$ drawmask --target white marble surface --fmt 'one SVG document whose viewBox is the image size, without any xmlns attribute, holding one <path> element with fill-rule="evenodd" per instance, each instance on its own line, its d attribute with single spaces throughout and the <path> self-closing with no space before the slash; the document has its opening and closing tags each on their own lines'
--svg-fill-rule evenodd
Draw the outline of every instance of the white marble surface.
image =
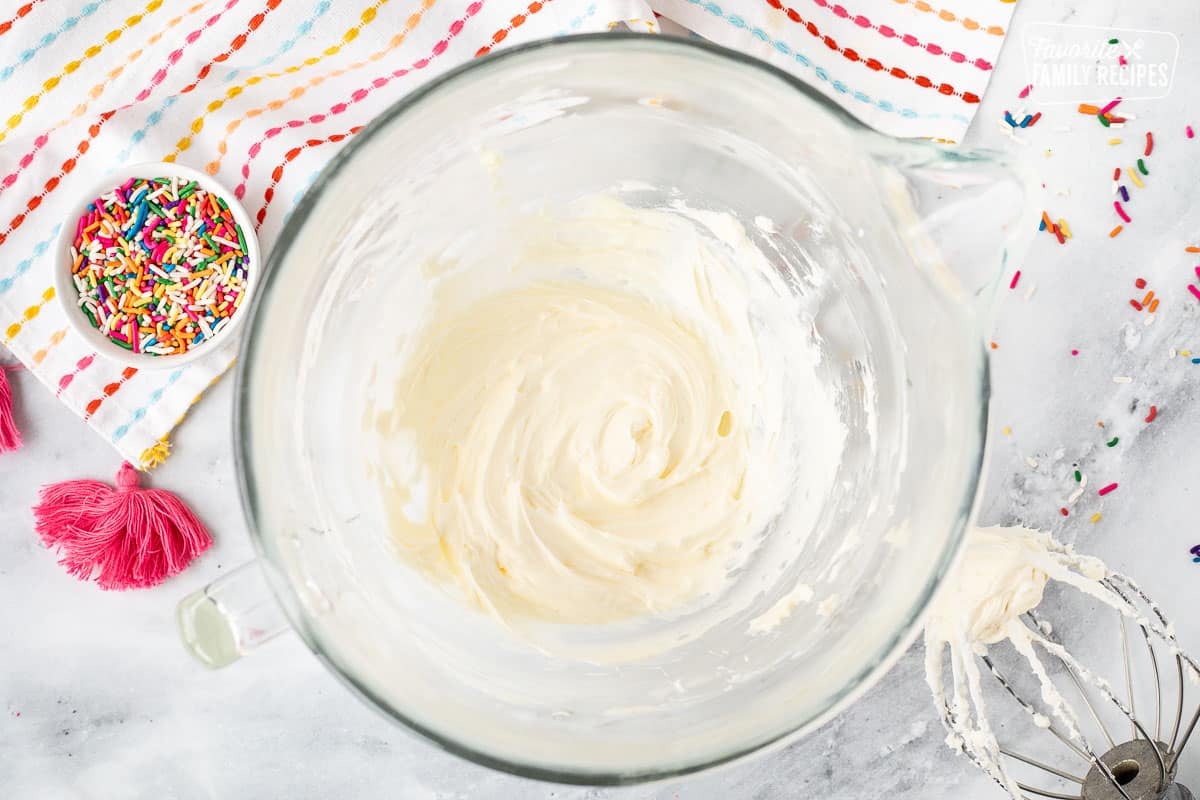
<svg viewBox="0 0 1200 800">
<path fill-rule="evenodd" d="M 207 519 L 217 546 L 184 575 L 155 590 L 108 595 L 67 576 L 35 539 L 29 509 L 40 483 L 68 478 L 113 475 L 117 457 L 24 373 L 14 376 L 27 448 L 0 458 L 0 797 L 12 798 L 226 798 L 232 797 L 577 800 L 807 798 L 830 800 L 986 800 L 1002 793 L 945 749 L 922 678 L 919 646 L 856 706 L 815 734 L 774 753 L 689 779 L 654 786 L 601 790 L 552 786 L 494 773 L 448 756 L 392 725 L 348 696 L 294 637 L 286 637 L 228 670 L 208 673 L 178 646 L 171 616 L 177 598 L 250 557 L 250 548 L 235 495 L 229 431 L 231 381 L 212 390 L 174 438 L 177 454 L 151 477 L 154 483 L 177 490 Z M 1200 366 L 1167 358 L 1168 347 L 1200 349 L 1200 305 L 1185 292 L 1193 263 L 1182 246 L 1200 242 L 1198 195 L 1200 140 L 1184 140 L 1184 124 L 1200 122 L 1193 100 L 1200 73 L 1200 21 L 1190 3 L 1027 2 L 1020 12 L 969 142 L 1006 148 L 1045 180 L 1034 201 L 1069 221 L 1076 237 L 1064 247 L 1042 235 L 1022 263 L 1021 286 L 1003 298 L 995 332 L 992 462 L 982 518 L 1049 527 L 1142 580 L 1178 620 L 1182 641 L 1200 651 L 1200 622 L 1187 618 L 1200 574 L 1187 549 L 1200 541 L 1193 511 L 1200 482 L 1200 416 L 1193 406 Z M 1020 146 L 998 136 L 997 121 L 1026 81 L 1014 37 L 1035 20 L 1170 30 L 1179 34 L 1182 48 L 1171 98 L 1124 105 L 1140 118 L 1120 134 L 1131 140 L 1118 148 L 1105 144 L 1111 133 L 1065 106 L 1050 108 Z M 1114 163 L 1132 163 L 1146 128 L 1154 129 L 1158 142 L 1147 187 L 1130 206 L 1136 221 L 1115 241 L 1105 235 L 1114 223 L 1108 182 Z M 1072 485 L 1068 470 L 1079 460 L 1093 478 L 1120 481 L 1120 490 L 1101 501 L 1089 492 L 1067 519 L 1057 513 Z M 1157 324 L 1147 329 L 1126 303 L 1140 274 L 1164 297 Z M 1098 648 L 1116 641 L 1112 631 L 1069 619 Z M 1183 780 L 1200 784 L 1199 747 L 1183 758 Z M 1140 422 L 1150 401 L 1161 409 L 1152 426 Z M 1117 448 L 1103 446 L 1110 432 L 1122 438 Z M 1112 383 L 1117 374 L 1134 378 L 1127 386 Z M 1101 523 L 1087 521 L 1100 508 Z"/>
</svg>

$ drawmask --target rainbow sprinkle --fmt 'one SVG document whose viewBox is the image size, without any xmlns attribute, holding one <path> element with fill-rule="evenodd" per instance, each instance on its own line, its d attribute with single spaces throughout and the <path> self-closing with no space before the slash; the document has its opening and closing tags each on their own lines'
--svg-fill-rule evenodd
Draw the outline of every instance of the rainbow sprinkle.
<svg viewBox="0 0 1200 800">
<path fill-rule="evenodd" d="M 245 234 L 224 200 L 200 187 L 195 180 L 182 184 L 179 178 L 133 178 L 92 202 L 76 223 L 76 234 L 71 251 L 73 281 L 79 294 L 78 305 L 92 325 L 117 345 L 132 352 L 158 356 L 181 354 L 210 340 L 227 325 L 245 296 L 249 257 Z"/>
</svg>

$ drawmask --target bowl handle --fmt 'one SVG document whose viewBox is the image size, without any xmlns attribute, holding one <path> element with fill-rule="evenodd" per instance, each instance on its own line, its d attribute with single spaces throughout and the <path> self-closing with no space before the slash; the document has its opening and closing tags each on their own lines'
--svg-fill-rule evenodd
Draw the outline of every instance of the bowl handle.
<svg viewBox="0 0 1200 800">
<path fill-rule="evenodd" d="M 256 561 L 250 561 L 181 600 L 176 609 L 176 622 L 186 649 L 208 668 L 217 669 L 227 666 L 291 627 L 269 588 L 262 570 Z"/>
</svg>

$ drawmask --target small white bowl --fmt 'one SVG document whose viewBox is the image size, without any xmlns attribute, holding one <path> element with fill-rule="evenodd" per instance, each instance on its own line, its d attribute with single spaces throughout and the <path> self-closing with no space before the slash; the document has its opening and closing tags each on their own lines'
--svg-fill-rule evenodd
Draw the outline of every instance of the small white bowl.
<svg viewBox="0 0 1200 800">
<path fill-rule="evenodd" d="M 57 298 L 72 328 L 104 357 L 117 363 L 137 368 L 175 368 L 222 349 L 221 344 L 230 340 L 249 311 L 251 297 L 258 283 L 261 260 L 259 246 L 250 217 L 231 192 L 206 174 L 178 164 L 163 162 L 149 162 L 124 167 L 108 174 L 91 186 L 71 208 L 65 218 L 57 241 L 54 283 Z M 74 243 L 78 220 L 96 198 L 133 178 L 166 178 L 177 177 L 184 183 L 195 180 L 201 188 L 225 201 L 245 238 L 248 258 L 241 305 L 232 315 L 223 329 L 208 340 L 182 354 L 160 355 L 132 352 L 121 347 L 93 326 L 78 304 L 79 295 L 72 278 L 72 262 L 70 251 Z"/>
</svg>

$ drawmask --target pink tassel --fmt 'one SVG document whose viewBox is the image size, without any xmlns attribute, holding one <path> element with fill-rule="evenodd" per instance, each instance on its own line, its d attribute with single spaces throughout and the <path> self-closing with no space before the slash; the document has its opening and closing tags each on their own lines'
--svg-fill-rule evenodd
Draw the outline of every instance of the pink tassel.
<svg viewBox="0 0 1200 800">
<path fill-rule="evenodd" d="M 212 539 L 198 518 L 175 496 L 166 490 L 138 488 L 138 471 L 126 462 L 117 475 L 115 489 L 100 481 L 75 479 L 42 487 L 39 504 L 34 508 L 37 532 L 48 547 L 58 547 L 60 561 L 70 573 L 82 580 L 94 579 L 103 590 L 151 587 L 178 573 L 211 545 Z"/>
<path fill-rule="evenodd" d="M 22 438 L 16 425 L 13 410 L 12 391 L 7 376 L 7 368 L 0 366 L 0 454 L 20 448 L 22 444 Z"/>
</svg>

